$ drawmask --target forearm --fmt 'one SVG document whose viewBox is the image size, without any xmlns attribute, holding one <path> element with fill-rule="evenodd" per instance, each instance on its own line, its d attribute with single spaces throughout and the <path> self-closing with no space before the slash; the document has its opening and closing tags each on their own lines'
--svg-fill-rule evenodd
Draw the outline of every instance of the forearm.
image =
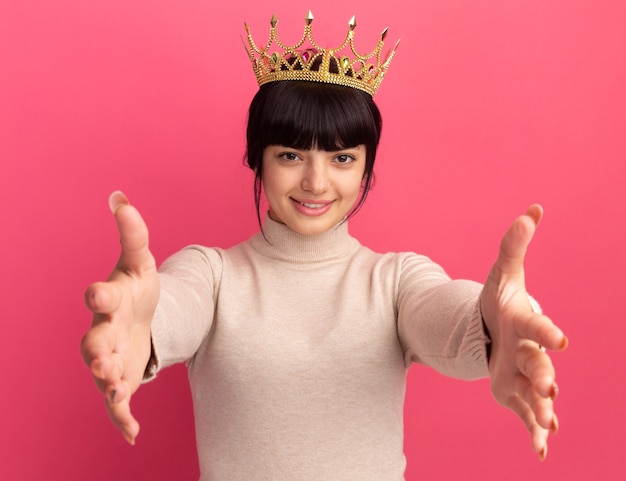
<svg viewBox="0 0 626 481">
<path fill-rule="evenodd" d="M 159 369 L 175 363 L 186 361 L 193 356 L 208 333 L 211 326 L 215 302 L 214 295 L 216 283 L 214 276 L 215 270 L 211 267 L 206 250 L 194 247 L 185 249 L 171 257 L 162 267 L 160 272 L 161 292 L 151 327 L 151 345 L 152 351 L 147 373 L 150 380 Z"/>
<path fill-rule="evenodd" d="M 416 362 L 427 365 L 448 376 L 464 379 L 474 379 L 487 376 L 487 349 L 489 338 L 485 332 L 480 314 L 479 296 L 481 288 L 480 284 L 470 281 L 459 280 L 446 282 L 430 289 L 402 307 L 399 318 L 399 332 L 404 349 L 406 362 Z"/>
</svg>

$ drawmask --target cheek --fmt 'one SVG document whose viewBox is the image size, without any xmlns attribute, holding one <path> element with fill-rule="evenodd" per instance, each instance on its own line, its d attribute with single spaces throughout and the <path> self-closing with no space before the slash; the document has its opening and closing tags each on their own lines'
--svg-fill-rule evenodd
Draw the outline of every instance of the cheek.
<svg viewBox="0 0 626 481">
<path fill-rule="evenodd" d="M 348 182 L 347 181 L 344 187 L 344 191 L 347 196 L 354 197 L 358 197 L 363 189 L 365 185 L 366 180 L 364 176 L 359 174 L 355 174 Z"/>
<path fill-rule="evenodd" d="M 263 179 L 262 183 L 266 198 L 270 199 L 277 198 L 283 194 L 285 190 L 284 178 L 277 176 L 275 171 L 273 169 L 269 169 L 269 171 L 264 172 Z"/>
<path fill-rule="evenodd" d="M 265 177 L 262 181 L 263 191 L 265 198 L 269 200 L 273 197 L 273 194 L 274 190 L 270 181 L 269 183 Z"/>
</svg>

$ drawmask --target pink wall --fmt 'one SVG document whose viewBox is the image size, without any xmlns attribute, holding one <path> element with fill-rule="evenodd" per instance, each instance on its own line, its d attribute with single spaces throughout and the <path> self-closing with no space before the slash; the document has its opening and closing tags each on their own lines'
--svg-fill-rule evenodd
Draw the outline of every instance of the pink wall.
<svg viewBox="0 0 626 481">
<path fill-rule="evenodd" d="M 81 301 L 88 282 L 106 277 L 117 256 L 117 238 L 106 203 L 109 191 L 122 188 L 141 209 L 151 228 L 153 250 L 158 260 L 191 242 L 228 247 L 255 231 L 250 174 L 242 166 L 245 108 L 257 89 L 239 39 L 245 19 L 262 39 L 274 10 L 286 37 L 297 39 L 307 7 L 313 8 L 318 36 L 338 43 L 353 12 L 358 15 L 357 43 L 368 49 L 384 26 L 391 25 L 390 40 L 402 36 L 402 44 L 377 99 L 385 119 L 377 183 L 367 205 L 350 227 L 364 243 L 378 250 L 417 250 L 444 264 L 452 276 L 483 280 L 496 253 L 499 237 L 511 220 L 532 202 L 542 202 L 547 212 L 527 260 L 528 284 L 547 312 L 569 333 L 571 349 L 555 356 L 561 393 L 558 403 L 562 430 L 551 442 L 547 463 L 537 462 L 521 424 L 491 400 L 487 382 L 465 383 L 443 378 L 417 366 L 411 371 L 407 409 L 408 479 L 539 479 L 624 480 L 624 380 L 626 326 L 624 322 L 626 106 L 626 9 L 622 1 L 560 0 L 506 2 L 482 0 L 394 2 L 353 1 L 225 2 L 217 9 L 212 2 L 27 0 L 0 5 L 0 191 L 2 331 L 0 338 L 0 480 L 193 480 L 197 478 L 192 417 L 184 367 L 174 367 L 136 395 L 133 408 L 143 426 L 137 445 L 131 449 L 109 424 L 101 400 L 79 356 L 79 342 L 91 319 Z"/>
</svg>

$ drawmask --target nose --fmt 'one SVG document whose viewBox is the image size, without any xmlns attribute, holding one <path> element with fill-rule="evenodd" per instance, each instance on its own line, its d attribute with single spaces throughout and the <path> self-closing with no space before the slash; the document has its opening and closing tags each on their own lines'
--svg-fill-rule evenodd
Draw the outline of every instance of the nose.
<svg viewBox="0 0 626 481">
<path fill-rule="evenodd" d="M 330 180 L 328 174 L 328 167 L 325 162 L 315 159 L 307 163 L 302 180 L 301 186 L 303 190 L 317 195 L 322 194 L 328 190 L 330 186 Z"/>
</svg>

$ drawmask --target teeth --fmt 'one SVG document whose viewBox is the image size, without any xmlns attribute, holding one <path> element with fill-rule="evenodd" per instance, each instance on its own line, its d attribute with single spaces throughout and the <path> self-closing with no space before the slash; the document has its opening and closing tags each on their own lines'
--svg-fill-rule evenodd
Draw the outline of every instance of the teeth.
<svg viewBox="0 0 626 481">
<path fill-rule="evenodd" d="M 301 202 L 302 205 L 308 208 L 312 208 L 315 209 L 319 208 L 324 207 L 325 204 L 312 204 Z"/>
</svg>

